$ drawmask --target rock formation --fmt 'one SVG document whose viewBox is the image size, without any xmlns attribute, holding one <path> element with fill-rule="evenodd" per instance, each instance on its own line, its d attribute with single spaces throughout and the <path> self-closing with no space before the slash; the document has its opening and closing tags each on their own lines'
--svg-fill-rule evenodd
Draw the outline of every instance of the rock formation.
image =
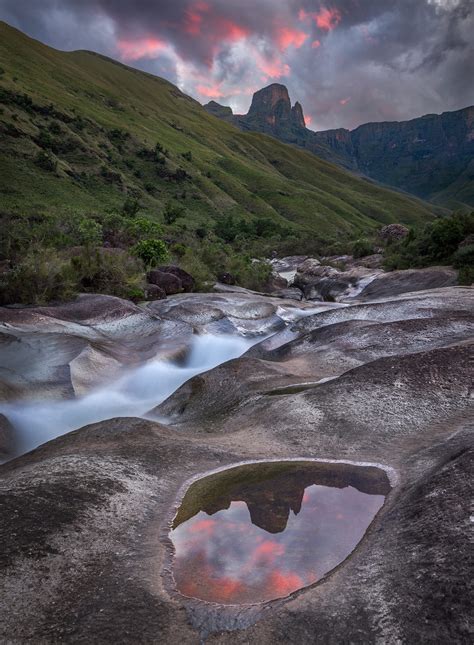
<svg viewBox="0 0 474 645">
<path fill-rule="evenodd" d="M 471 551 L 468 539 L 473 459 L 472 374 L 473 344 L 473 289 L 451 286 L 346 305 L 323 303 L 298 314 L 294 303 L 248 294 L 184 294 L 154 303 L 145 311 L 119 300 L 85 299 L 64 307 L 3 311 L 4 328 L 18 338 L 24 361 L 33 360 L 35 348 L 20 337 L 38 324 L 57 334 L 81 332 L 79 342 L 114 332 L 120 352 L 131 352 L 130 337 L 143 352 L 153 337 L 146 329 L 209 331 L 217 325 L 247 334 L 279 324 L 274 334 L 241 356 L 188 381 L 156 411 L 167 425 L 146 419 L 120 418 L 97 423 L 65 435 L 0 467 L 1 540 L 0 565 L 0 642 L 81 642 L 154 643 L 311 643 L 316 635 L 323 643 L 469 642 Z M 203 603 L 177 594 L 170 570 L 173 554 L 168 534 L 187 484 L 212 471 L 254 460 L 303 459 L 309 458 L 383 464 L 393 486 L 382 509 L 351 556 L 322 580 L 287 598 L 260 606 L 226 607 Z M 278 514 L 253 514 L 254 519 L 274 531 L 282 525 L 287 508 L 298 509 L 298 497 L 291 487 L 282 496 Z"/>
<path fill-rule="evenodd" d="M 292 109 L 286 86 L 273 84 L 255 93 L 248 115 L 230 115 L 229 110 L 213 102 L 204 107 L 211 113 L 233 123 L 243 129 L 267 133 L 283 141 L 306 149 L 322 158 L 381 182 L 414 194 L 420 197 L 456 207 L 463 204 L 474 205 L 474 106 L 438 115 L 432 114 L 404 122 L 366 123 L 351 131 L 342 128 L 332 130 L 315 132 L 306 128 L 302 106 L 297 102 Z"/>
</svg>

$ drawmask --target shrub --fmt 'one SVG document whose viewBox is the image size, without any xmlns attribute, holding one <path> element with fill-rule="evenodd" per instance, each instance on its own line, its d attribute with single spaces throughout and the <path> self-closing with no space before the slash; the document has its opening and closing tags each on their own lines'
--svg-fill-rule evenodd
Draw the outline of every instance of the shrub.
<svg viewBox="0 0 474 645">
<path fill-rule="evenodd" d="M 162 240 L 154 239 L 150 239 L 148 240 L 143 240 L 137 243 L 133 248 L 133 254 L 142 260 L 147 269 L 157 266 L 164 263 L 168 260 L 169 256 L 168 250 L 166 244 Z"/>
<path fill-rule="evenodd" d="M 56 172 L 57 168 L 57 160 L 49 153 L 43 150 L 40 150 L 37 155 L 35 159 L 35 163 L 41 168 L 49 172 Z"/>
<path fill-rule="evenodd" d="M 474 244 L 469 244 L 471 245 L 462 246 L 454 253 L 452 261 L 454 267 L 458 268 L 467 267 L 474 267 Z"/>
<path fill-rule="evenodd" d="M 84 218 L 79 221 L 77 228 L 78 238 L 79 243 L 89 248 L 100 245 L 102 243 L 103 235 L 103 228 L 99 223 L 89 218 Z"/>
<path fill-rule="evenodd" d="M 163 215 L 165 224 L 170 225 L 174 223 L 177 219 L 183 217 L 186 211 L 184 207 L 179 205 L 173 205 L 170 201 L 166 205 Z"/>
<path fill-rule="evenodd" d="M 135 217 L 141 208 L 139 201 L 135 198 L 129 196 L 125 201 L 122 208 L 122 212 L 129 217 Z"/>
<path fill-rule="evenodd" d="M 170 250 L 171 254 L 175 257 L 180 258 L 184 257 L 187 251 L 187 247 L 183 244 L 179 243 L 175 243 L 171 245 Z"/>
<path fill-rule="evenodd" d="M 468 251 L 462 251 L 463 248 L 469 248 L 470 244 L 458 249 L 460 244 L 474 233 L 474 213 L 455 213 L 447 217 L 441 218 L 430 224 L 420 231 L 410 231 L 409 235 L 403 240 L 387 247 L 384 264 L 386 269 L 404 269 L 412 267 L 425 266 L 441 263 L 450 264 L 456 262 L 458 267 L 463 262 L 472 262 L 472 257 Z"/>
<path fill-rule="evenodd" d="M 373 253 L 373 246 L 371 242 L 366 238 L 362 238 L 353 243 L 352 252 L 354 258 L 360 258 L 365 257 Z"/>
<path fill-rule="evenodd" d="M 147 239 L 153 239 L 162 234 L 162 229 L 159 224 L 143 217 L 139 217 L 127 222 L 125 227 L 134 243 Z"/>
<path fill-rule="evenodd" d="M 36 245 L 12 270 L 6 273 L 0 274 L 0 304 L 30 304 L 34 305 L 45 304 L 52 301 L 60 301 L 69 299 L 76 294 L 76 281 L 69 261 L 61 258 L 54 249 L 44 248 Z"/>
<path fill-rule="evenodd" d="M 109 252 L 104 249 L 96 249 L 94 253 L 84 253 L 72 258 L 71 262 L 74 272 L 75 281 L 81 291 L 114 295 L 119 297 L 128 298 L 133 290 L 140 288 L 143 276 L 143 271 L 140 261 L 124 252 L 116 253 Z"/>
</svg>

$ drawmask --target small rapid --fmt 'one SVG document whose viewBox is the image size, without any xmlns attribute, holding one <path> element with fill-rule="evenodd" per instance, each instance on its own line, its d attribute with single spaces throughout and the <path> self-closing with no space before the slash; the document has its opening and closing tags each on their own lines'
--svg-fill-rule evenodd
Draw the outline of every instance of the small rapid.
<svg viewBox="0 0 474 645">
<path fill-rule="evenodd" d="M 6 416 L 15 429 L 15 449 L 13 457 L 23 454 L 52 439 L 87 425 L 117 417 L 146 417 L 146 413 L 164 401 L 188 380 L 225 362 L 239 357 L 251 347 L 265 338 L 261 336 L 245 337 L 238 335 L 222 335 L 207 334 L 193 336 L 187 356 L 181 364 L 167 360 L 159 359 L 152 360 L 124 374 L 121 378 L 80 398 L 68 400 L 49 401 L 15 402 L 0 405 L 0 412 Z"/>
</svg>

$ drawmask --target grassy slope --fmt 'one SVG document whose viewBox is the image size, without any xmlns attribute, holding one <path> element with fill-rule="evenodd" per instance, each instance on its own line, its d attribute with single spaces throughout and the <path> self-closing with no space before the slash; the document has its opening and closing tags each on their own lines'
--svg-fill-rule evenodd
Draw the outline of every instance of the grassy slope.
<svg viewBox="0 0 474 645">
<path fill-rule="evenodd" d="M 75 123 L 61 123 L 61 139 L 74 141 L 77 148 L 58 153 L 58 170 L 52 173 L 40 168 L 33 161 L 38 152 L 38 134 L 49 127 L 54 119 L 40 114 L 32 114 L 15 105 L 4 105 L 0 115 L 4 128 L 0 153 L 0 205 L 2 209 L 20 213 L 70 210 L 83 213 L 121 206 L 127 194 L 138 195 L 146 211 L 159 219 L 164 203 L 171 198 L 179 198 L 187 209 L 190 226 L 208 224 L 225 214 L 269 216 L 277 221 L 289 223 L 317 237 L 336 237 L 340 234 L 355 236 L 388 222 L 400 222 L 417 225 L 432 217 L 432 207 L 424 202 L 371 184 L 311 155 L 262 135 L 244 133 L 206 113 L 202 107 L 167 81 L 138 71 L 96 54 L 83 51 L 65 53 L 49 48 L 0 21 L 0 66 L 5 70 L 0 79 L 0 86 L 16 93 L 27 93 L 37 105 L 53 104 L 56 109 L 70 116 L 85 119 L 85 127 L 78 128 Z M 141 146 L 154 147 L 158 141 L 171 152 L 170 166 L 181 166 L 192 176 L 191 180 L 179 183 L 157 177 L 155 166 L 136 155 Z M 121 147 L 111 140 L 110 131 L 116 127 L 132 135 Z M 117 173 L 118 180 L 103 180 L 104 171 Z M 187 151 L 192 152 L 192 162 L 180 157 Z"/>
</svg>

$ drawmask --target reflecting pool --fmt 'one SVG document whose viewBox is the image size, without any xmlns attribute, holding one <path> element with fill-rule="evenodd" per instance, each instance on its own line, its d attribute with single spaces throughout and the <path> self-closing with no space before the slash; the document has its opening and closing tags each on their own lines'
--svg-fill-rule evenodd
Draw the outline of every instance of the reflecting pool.
<svg viewBox="0 0 474 645">
<path fill-rule="evenodd" d="M 175 548 L 173 574 L 177 590 L 185 595 L 207 601 L 226 604 L 256 603 L 282 597 L 316 582 L 345 559 L 353 551 L 382 505 L 391 487 L 385 471 L 376 467 L 324 462 L 267 462 L 236 467 L 206 477 L 192 484 L 185 495 L 175 519 L 170 536 Z"/>
</svg>

